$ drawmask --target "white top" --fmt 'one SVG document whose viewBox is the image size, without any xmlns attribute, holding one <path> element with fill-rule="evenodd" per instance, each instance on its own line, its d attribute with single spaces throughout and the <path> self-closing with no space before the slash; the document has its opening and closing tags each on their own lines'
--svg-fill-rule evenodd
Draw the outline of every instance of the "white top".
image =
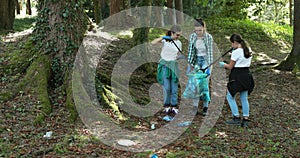
<svg viewBox="0 0 300 158">
<path fill-rule="evenodd" d="M 163 39 L 162 41 L 163 45 L 161 53 L 161 58 L 167 61 L 176 60 L 177 54 L 179 52 L 177 48 L 174 44 L 173 42 L 167 42 L 167 41 Z M 182 43 L 178 40 L 174 40 L 174 41 L 180 50 L 182 50 Z"/>
<path fill-rule="evenodd" d="M 252 57 L 246 58 L 244 56 L 244 52 L 242 48 L 238 48 L 232 52 L 231 59 L 232 60 L 236 62 L 234 66 L 235 67 L 250 67 L 251 63 L 251 61 Z"/>
<path fill-rule="evenodd" d="M 197 39 L 196 42 L 197 56 L 206 56 L 207 54 L 206 47 L 204 42 L 202 38 L 201 39 Z"/>
</svg>

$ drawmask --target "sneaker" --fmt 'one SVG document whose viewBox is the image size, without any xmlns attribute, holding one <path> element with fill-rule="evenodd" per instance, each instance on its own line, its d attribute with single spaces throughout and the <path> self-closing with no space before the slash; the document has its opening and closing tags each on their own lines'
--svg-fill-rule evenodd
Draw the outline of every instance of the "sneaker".
<svg viewBox="0 0 300 158">
<path fill-rule="evenodd" d="M 241 127 L 248 127 L 248 123 L 251 121 L 247 118 L 246 120 L 244 117 L 241 123 Z"/>
<path fill-rule="evenodd" d="M 203 107 L 203 110 L 202 115 L 205 116 L 207 115 L 208 107 Z"/>
<path fill-rule="evenodd" d="M 165 107 L 163 111 L 164 113 L 169 114 L 171 111 L 171 107 Z"/>
<path fill-rule="evenodd" d="M 174 115 L 178 114 L 179 110 L 175 107 L 172 107 L 172 110 L 171 110 L 173 114 L 176 114 Z"/>
<path fill-rule="evenodd" d="M 226 121 L 226 124 L 233 125 L 241 125 L 241 118 L 236 116 L 234 116 L 232 120 L 230 120 Z"/>
</svg>

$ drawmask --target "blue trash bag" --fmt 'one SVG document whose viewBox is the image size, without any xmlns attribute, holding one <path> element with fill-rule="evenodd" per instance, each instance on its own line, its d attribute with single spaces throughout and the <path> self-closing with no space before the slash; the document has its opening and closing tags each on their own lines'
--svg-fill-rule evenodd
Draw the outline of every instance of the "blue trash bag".
<svg viewBox="0 0 300 158">
<path fill-rule="evenodd" d="M 208 75 L 201 70 L 195 68 L 194 71 L 191 72 L 187 74 L 188 78 L 188 83 L 187 83 L 185 91 L 183 93 L 183 97 L 187 99 L 198 99 L 206 101 L 210 101 L 209 91 L 209 87 L 207 77 Z"/>
</svg>

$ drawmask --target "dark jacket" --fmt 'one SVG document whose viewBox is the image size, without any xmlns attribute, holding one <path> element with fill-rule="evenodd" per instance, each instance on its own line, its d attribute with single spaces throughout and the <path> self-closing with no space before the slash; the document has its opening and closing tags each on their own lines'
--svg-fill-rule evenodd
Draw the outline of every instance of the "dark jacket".
<svg viewBox="0 0 300 158">
<path fill-rule="evenodd" d="M 250 68 L 236 68 L 236 67 L 232 69 L 229 76 L 229 81 L 227 84 L 227 86 L 228 90 L 233 97 L 234 97 L 237 92 L 239 92 L 246 91 L 247 89 L 249 95 L 253 90 L 255 85 L 254 80 L 252 74 L 249 69 Z"/>
</svg>

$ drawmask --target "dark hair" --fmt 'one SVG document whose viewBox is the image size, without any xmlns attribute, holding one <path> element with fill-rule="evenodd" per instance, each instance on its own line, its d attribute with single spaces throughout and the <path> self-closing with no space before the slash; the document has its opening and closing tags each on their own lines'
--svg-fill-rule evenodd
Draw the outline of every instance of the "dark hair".
<svg viewBox="0 0 300 158">
<path fill-rule="evenodd" d="M 195 18 L 194 25 L 196 27 L 202 27 L 200 26 L 205 27 L 205 23 L 201 18 L 197 18 L 196 20 Z"/>
<path fill-rule="evenodd" d="M 241 35 L 237 34 L 233 34 L 232 36 L 231 34 L 230 40 L 233 44 L 234 41 L 239 43 L 239 45 L 240 43 L 244 51 L 244 57 L 247 58 L 251 57 L 251 53 L 248 47 L 246 42 L 242 37 Z"/>
<path fill-rule="evenodd" d="M 170 30 L 168 30 L 166 34 L 167 36 L 171 36 L 171 33 L 180 32 L 181 30 L 180 26 L 176 25 L 173 25 Z"/>
</svg>

